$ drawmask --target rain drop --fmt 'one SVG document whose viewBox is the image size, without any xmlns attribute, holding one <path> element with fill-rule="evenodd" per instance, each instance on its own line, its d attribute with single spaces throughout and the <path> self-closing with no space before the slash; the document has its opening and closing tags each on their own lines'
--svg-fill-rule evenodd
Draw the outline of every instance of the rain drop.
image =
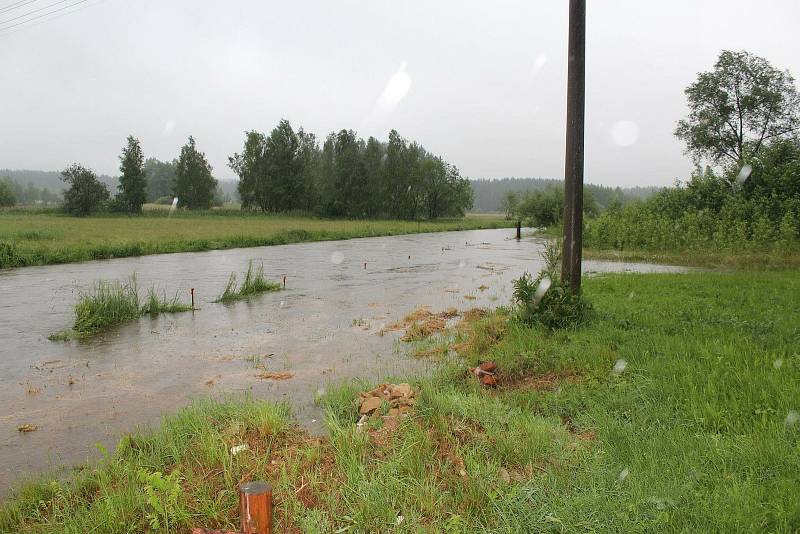
<svg viewBox="0 0 800 534">
<path fill-rule="evenodd" d="M 629 470 L 628 468 L 624 468 L 620 473 L 618 477 L 618 482 L 621 483 L 627 478 L 629 474 Z"/>
<path fill-rule="evenodd" d="M 797 411 L 793 410 L 790 410 L 787 415 L 785 422 L 787 426 L 792 426 L 796 424 L 800 419 L 800 415 Z"/>
<path fill-rule="evenodd" d="M 538 304 L 550 288 L 552 284 L 552 282 L 548 277 L 544 277 L 541 281 L 537 287 L 533 298 L 534 304 Z"/>
<path fill-rule="evenodd" d="M 779 358 L 774 361 L 773 365 L 775 369 L 780 369 L 782 366 L 783 360 L 780 358 Z"/>
<path fill-rule="evenodd" d="M 332 263 L 338 265 L 342 263 L 344 259 L 344 254 L 341 252 L 337 251 L 333 253 L 332 252 L 330 259 Z"/>
<path fill-rule="evenodd" d="M 745 182 L 749 177 L 752 171 L 752 167 L 748 164 L 745 164 L 741 169 L 737 176 L 736 181 L 737 184 L 741 184 Z"/>
<path fill-rule="evenodd" d="M 639 139 L 639 128 L 636 123 L 628 120 L 622 120 L 614 123 L 611 128 L 611 136 L 614 143 L 618 146 L 625 147 L 633 145 Z"/>
<path fill-rule="evenodd" d="M 613 374 L 617 375 L 618 376 L 622 374 L 626 368 L 627 366 L 627 361 L 623 359 L 618 359 L 615 363 L 613 367 Z"/>
</svg>

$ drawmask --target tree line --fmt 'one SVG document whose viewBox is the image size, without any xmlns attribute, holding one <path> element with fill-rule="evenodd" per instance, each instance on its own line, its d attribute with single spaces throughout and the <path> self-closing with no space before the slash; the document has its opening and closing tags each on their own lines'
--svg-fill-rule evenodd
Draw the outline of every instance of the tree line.
<svg viewBox="0 0 800 534">
<path fill-rule="evenodd" d="M 107 185 L 101 182 L 92 170 L 76 163 L 61 172 L 61 178 L 68 187 L 63 194 L 64 198 L 63 207 L 70 214 L 81 216 L 103 210 L 136 214 L 141 213 L 143 204 L 148 200 L 148 179 L 144 156 L 139 140 L 130 135 L 119 157 L 121 174 L 119 178 L 118 191 L 113 198 Z M 172 180 L 170 191 L 178 200 L 178 206 L 190 209 L 209 209 L 213 204 L 218 181 L 211 174 L 212 168 L 204 154 L 197 149 L 194 138 L 190 136 L 187 143 L 181 148 L 180 157 L 172 164 L 161 164 L 156 160 L 148 160 L 150 167 L 162 172 L 154 174 L 154 178 Z M 174 172 L 169 166 L 174 165 Z"/>
<path fill-rule="evenodd" d="M 246 132 L 242 151 L 229 157 L 229 166 L 239 177 L 237 188 L 243 210 L 259 210 L 270 213 L 301 212 L 330 217 L 418 219 L 423 218 L 460 217 L 473 206 L 473 193 L 469 181 L 461 177 L 457 168 L 392 130 L 386 144 L 371 136 L 368 140 L 360 139 L 352 129 L 329 134 L 321 146 L 315 135 L 299 128 L 296 132 L 287 120 L 281 120 L 269 135 L 255 131 Z M 120 155 L 120 174 L 115 196 L 93 171 L 76 163 L 60 173 L 66 187 L 63 204 L 65 211 L 80 216 L 103 210 L 139 214 L 145 202 L 168 202 L 173 197 L 178 198 L 178 206 L 189 209 L 208 209 L 219 202 L 222 193 L 204 153 L 199 150 L 192 136 L 182 148 L 179 157 L 171 163 L 145 158 L 139 140 L 130 135 Z"/>
<path fill-rule="evenodd" d="M 462 215 L 472 206 L 473 194 L 469 181 L 461 177 L 458 169 L 441 158 L 430 153 L 417 143 L 408 141 L 392 129 L 386 144 L 372 137 L 365 141 L 352 130 L 345 129 L 328 135 L 321 147 L 315 135 L 299 128 L 296 132 L 287 120 L 283 120 L 267 135 L 257 131 L 246 132 L 242 151 L 229 158 L 229 166 L 239 177 L 238 191 L 243 208 L 273 212 L 303 211 L 325 216 L 360 218 L 384 217 L 401 219 L 436 218 Z"/>
</svg>

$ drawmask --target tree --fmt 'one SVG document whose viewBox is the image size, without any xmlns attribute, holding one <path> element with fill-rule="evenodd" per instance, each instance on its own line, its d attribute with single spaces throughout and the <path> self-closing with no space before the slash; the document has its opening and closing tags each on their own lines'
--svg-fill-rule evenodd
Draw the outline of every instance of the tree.
<svg viewBox="0 0 800 534">
<path fill-rule="evenodd" d="M 16 205 L 16 197 L 13 190 L 11 179 L 7 177 L 0 180 L 0 207 L 8 207 Z"/>
<path fill-rule="evenodd" d="M 144 170 L 144 158 L 139 140 L 129 135 L 127 141 L 127 146 L 123 148 L 122 153 L 119 158 L 121 175 L 119 179 L 119 192 L 118 197 L 128 213 L 141 213 L 142 205 L 146 199 L 147 180 Z"/>
<path fill-rule="evenodd" d="M 298 206 L 302 209 L 311 212 L 318 208 L 320 204 L 320 199 L 321 179 L 320 170 L 321 152 L 316 137 L 313 133 L 309 133 L 300 128 L 297 133 L 298 141 L 298 156 L 301 169 L 300 174 L 300 179 L 303 186 L 303 197 L 302 201 Z"/>
<path fill-rule="evenodd" d="M 757 155 L 764 145 L 776 140 L 793 136 L 800 126 L 800 97 L 789 72 L 776 70 L 766 59 L 744 52 L 726 51 L 722 52 L 712 71 L 700 73 L 696 82 L 687 87 L 686 92 L 690 112 L 687 118 L 678 122 L 675 135 L 686 143 L 686 151 L 697 161 L 705 158 L 716 164 L 726 163 L 740 166 Z"/>
<path fill-rule="evenodd" d="M 265 211 L 287 211 L 306 208 L 308 203 L 305 197 L 308 193 L 304 165 L 313 161 L 313 155 L 307 151 L 314 150 L 315 142 L 313 135 L 309 137 L 300 129 L 300 135 L 294 132 L 289 122 L 283 119 L 272 131 L 268 137 L 256 131 L 247 132 L 243 151 L 229 158 L 229 166 L 240 178 L 238 188 L 243 208 L 257 207 Z"/>
<path fill-rule="evenodd" d="M 190 209 L 209 209 L 212 205 L 217 184 L 211 173 L 212 168 L 206 159 L 205 154 L 197 150 L 194 138 L 190 136 L 186 145 L 183 146 L 176 167 L 176 178 L 174 194 L 178 199 L 178 205 Z"/>
<path fill-rule="evenodd" d="M 68 213 L 78 216 L 84 216 L 100 209 L 103 202 L 108 200 L 110 195 L 107 186 L 99 181 L 94 172 L 76 163 L 61 172 L 61 178 L 69 187 L 64 193 L 64 208 Z"/>
<path fill-rule="evenodd" d="M 513 219 L 516 215 L 519 203 L 519 193 L 515 191 L 506 191 L 501 202 L 501 208 L 505 213 L 506 219 Z"/>
<path fill-rule="evenodd" d="M 378 199 L 368 197 L 367 182 L 367 172 L 364 162 L 363 153 L 365 149 L 363 140 L 358 139 L 355 131 L 342 129 L 336 136 L 334 156 L 334 197 L 335 215 L 340 215 L 360 218 L 366 216 L 369 209 L 369 204 Z"/>
<path fill-rule="evenodd" d="M 154 202 L 160 198 L 172 196 L 175 185 L 175 178 L 176 162 L 163 162 L 153 158 L 148 158 L 144 164 L 144 172 L 147 180 L 146 197 L 148 202 Z"/>
<path fill-rule="evenodd" d="M 264 135 L 255 131 L 245 132 L 245 143 L 242 153 L 235 153 L 229 160 L 229 166 L 239 177 L 237 188 L 242 204 L 242 209 L 248 209 L 257 208 L 263 211 L 274 211 L 274 189 L 269 172 L 269 166 L 266 151 L 267 143 Z"/>
<path fill-rule="evenodd" d="M 282 119 L 272 131 L 266 141 L 266 152 L 268 168 L 268 174 L 273 181 L 275 198 L 274 203 L 276 211 L 288 211 L 298 208 L 302 205 L 303 183 L 301 178 L 302 170 L 299 155 L 299 141 L 297 135 L 292 128 L 288 120 Z"/>
</svg>

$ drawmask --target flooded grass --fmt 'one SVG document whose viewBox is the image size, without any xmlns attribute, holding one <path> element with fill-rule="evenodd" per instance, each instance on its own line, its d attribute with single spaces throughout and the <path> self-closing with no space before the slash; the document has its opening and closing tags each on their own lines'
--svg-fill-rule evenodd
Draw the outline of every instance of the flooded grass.
<svg viewBox="0 0 800 534">
<path fill-rule="evenodd" d="M 178 313 L 192 310 L 192 306 L 180 303 L 177 294 L 171 299 L 164 294 L 160 297 L 154 288 L 150 288 L 146 300 L 141 302 L 135 275 L 125 282 L 113 281 L 98 281 L 91 292 L 80 294 L 78 302 L 74 308 L 75 319 L 71 329 L 58 331 L 48 336 L 49 341 L 68 341 L 75 338 L 86 338 L 120 325 L 130 322 L 148 314 L 154 316 L 163 313 Z"/>
<path fill-rule="evenodd" d="M 73 331 L 79 336 L 88 336 L 115 326 L 129 322 L 140 317 L 142 313 L 139 294 L 135 278 L 131 278 L 128 282 L 108 281 L 98 281 L 91 293 L 81 294 L 74 310 L 75 316 Z"/>
<path fill-rule="evenodd" d="M 215 302 L 225 303 L 229 303 L 248 298 L 261 293 L 277 291 L 281 289 L 280 284 L 267 280 L 263 271 L 263 265 L 259 265 L 254 271 L 252 259 L 248 264 L 248 268 L 246 272 L 241 286 L 237 286 L 237 277 L 236 272 L 232 273 L 225 287 L 220 295 Z"/>
<path fill-rule="evenodd" d="M 172 298 L 168 298 L 164 292 L 160 297 L 154 288 L 148 289 L 148 295 L 141 309 L 141 314 L 154 316 L 163 313 L 179 313 L 193 310 L 193 306 L 180 302 L 177 292 Z"/>
<path fill-rule="evenodd" d="M 166 527 L 152 528 L 152 516 L 182 532 L 198 526 L 232 530 L 237 526 L 237 482 L 263 478 L 274 485 L 276 532 L 408 532 L 673 531 L 794 531 L 798 524 L 796 489 L 800 481 L 798 402 L 800 395 L 796 296 L 800 291 L 798 272 L 790 272 L 605 275 L 585 280 L 584 290 L 599 312 L 583 327 L 560 331 L 523 327 L 501 312 L 474 311 L 460 328 L 464 337 L 459 360 L 446 359 L 432 374 L 407 380 L 418 393 L 410 418 L 372 419 L 357 428 L 360 394 L 372 386 L 358 381 L 328 388 L 320 400 L 326 411 L 327 439 L 310 438 L 293 425 L 286 406 L 239 398 L 220 402 L 203 401 L 166 419 L 159 429 L 124 438 L 115 454 L 94 468 L 79 470 L 68 483 L 54 477 L 18 487 L 0 507 L 0 532 L 111 532 L 123 523 L 127 532 L 167 532 Z M 467 369 L 486 359 L 496 363 L 497 388 L 483 388 Z M 157 507 L 147 500 L 148 486 L 155 491 Z"/>
<path fill-rule="evenodd" d="M 430 221 L 361 220 L 325 219 L 310 217 L 262 214 L 228 210 L 214 210 L 207 212 L 181 212 L 166 220 L 168 211 L 149 211 L 137 218 L 106 215 L 78 218 L 55 213 L 26 210 L 0 210 L 0 269 L 26 266 L 54 264 L 155 254 L 278 245 L 293 243 L 419 233 L 509 227 L 511 223 L 498 216 L 470 215 L 462 219 Z"/>
</svg>

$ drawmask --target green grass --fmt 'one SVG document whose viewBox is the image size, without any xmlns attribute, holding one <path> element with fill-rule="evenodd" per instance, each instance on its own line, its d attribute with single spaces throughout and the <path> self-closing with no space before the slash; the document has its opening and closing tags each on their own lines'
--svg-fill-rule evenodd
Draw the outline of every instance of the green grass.
<svg viewBox="0 0 800 534">
<path fill-rule="evenodd" d="M 74 322 L 71 329 L 56 332 L 47 337 L 52 341 L 67 341 L 74 338 L 85 338 L 137 319 L 146 314 L 153 316 L 162 313 L 176 313 L 193 310 L 191 306 L 180 303 L 177 294 L 173 298 L 159 297 L 154 287 L 150 289 L 146 300 L 142 304 L 134 275 L 127 282 L 111 281 L 98 281 L 91 292 L 81 293 L 78 302 L 74 308 Z"/>
<path fill-rule="evenodd" d="M 653 263 L 709 268 L 760 270 L 783 270 L 800 268 L 800 251 L 796 248 L 787 248 L 771 242 L 765 242 L 759 247 L 752 243 L 736 247 L 718 245 L 712 242 L 705 243 L 701 246 L 678 248 L 664 248 L 660 250 L 652 250 L 632 245 L 617 249 L 592 246 L 591 242 L 584 241 L 583 258 L 590 260 L 602 260 Z M 563 228 L 560 224 L 538 230 L 538 235 L 551 238 L 559 238 L 563 236 Z"/>
<path fill-rule="evenodd" d="M 177 292 L 172 298 L 166 297 L 166 293 L 159 296 L 153 287 L 148 290 L 148 295 L 144 303 L 141 307 L 141 314 L 154 316 L 163 313 L 176 313 L 192 311 L 192 306 L 180 302 Z"/>
<path fill-rule="evenodd" d="M 237 279 L 236 272 L 232 273 L 223 291 L 215 302 L 230 303 L 239 300 L 246 299 L 254 295 L 266 292 L 278 291 L 281 287 L 279 283 L 268 281 L 264 275 L 262 264 L 254 271 L 252 260 L 250 260 L 242 285 L 237 287 Z"/>
<path fill-rule="evenodd" d="M 268 215 L 230 210 L 211 210 L 207 212 L 178 212 L 168 220 L 166 210 L 151 210 L 140 216 L 107 215 L 78 218 L 55 213 L 15 209 L 0 211 L 0 268 L 53 264 L 154 254 L 275 245 L 304 242 L 444 231 L 509 227 L 511 223 L 496 216 L 471 215 L 461 219 L 430 221 L 361 220 L 325 219 L 298 216 Z"/>
<path fill-rule="evenodd" d="M 586 279 L 583 288 L 595 311 L 583 328 L 555 332 L 516 325 L 502 310 L 478 320 L 460 338 L 461 357 L 443 360 L 438 371 L 412 381 L 419 392 L 414 414 L 393 430 L 376 422 L 357 432 L 357 394 L 372 384 L 353 382 L 334 389 L 321 399 L 331 437 L 312 441 L 295 429 L 285 406 L 238 398 L 219 403 L 203 401 L 166 419 L 159 429 L 123 439 L 117 452 L 99 465 L 78 471 L 68 483 L 46 479 L 21 486 L 0 507 L 0 531 L 26 533 L 143 532 L 155 517 L 164 533 L 166 521 L 182 532 L 192 525 L 234 529 L 237 515 L 236 484 L 243 479 L 267 479 L 275 486 L 277 532 L 389 532 L 794 532 L 800 529 L 800 425 L 789 415 L 800 410 L 800 311 L 800 276 L 797 271 L 628 275 L 608 275 Z M 480 389 L 465 368 L 487 358 L 497 363 L 500 388 Z M 250 451 L 231 456 L 229 447 L 247 442 Z M 155 496 L 157 507 L 148 502 L 147 485 Z"/>
<path fill-rule="evenodd" d="M 118 282 L 98 281 L 91 293 L 81 294 L 78 302 L 75 306 L 75 318 L 73 329 L 79 336 L 87 336 L 136 319 L 141 316 L 141 306 L 136 281 L 133 276 L 128 282 Z"/>
</svg>

